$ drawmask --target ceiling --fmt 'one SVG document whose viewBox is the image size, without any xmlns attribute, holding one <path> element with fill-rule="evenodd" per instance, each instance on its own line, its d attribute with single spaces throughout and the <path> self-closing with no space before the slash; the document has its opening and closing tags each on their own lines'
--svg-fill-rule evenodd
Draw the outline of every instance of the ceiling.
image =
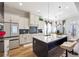
<svg viewBox="0 0 79 59">
<path fill-rule="evenodd" d="M 14 8 L 26 11 L 27 13 L 27 11 L 32 13 L 33 14 L 37 15 L 41 15 L 42 17 L 47 19 L 47 20 L 51 19 L 49 20 L 62 20 L 68 17 L 70 17 L 75 15 L 79 12 L 78 11 L 76 7 L 74 2 L 48 2 L 50 3 L 46 2 L 21 2 L 23 3 L 15 2 L 5 2 L 5 6 L 13 7 Z M 21 5 L 20 6 L 20 4 L 21 4 Z"/>
<path fill-rule="evenodd" d="M 79 10 L 79 2 L 75 2 L 75 7 L 76 5 L 78 12 Z"/>
</svg>

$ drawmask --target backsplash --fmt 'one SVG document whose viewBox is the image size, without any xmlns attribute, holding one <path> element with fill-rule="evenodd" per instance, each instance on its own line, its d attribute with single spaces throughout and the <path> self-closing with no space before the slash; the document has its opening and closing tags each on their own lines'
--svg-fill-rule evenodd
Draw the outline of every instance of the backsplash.
<svg viewBox="0 0 79 59">
<path fill-rule="evenodd" d="M 30 33 L 29 30 L 30 29 L 19 29 L 19 34 L 33 34 L 35 33 Z M 37 29 L 37 33 L 43 33 L 42 30 L 43 29 Z"/>
<path fill-rule="evenodd" d="M 29 33 L 29 29 L 19 29 L 19 34 L 28 34 Z"/>
</svg>

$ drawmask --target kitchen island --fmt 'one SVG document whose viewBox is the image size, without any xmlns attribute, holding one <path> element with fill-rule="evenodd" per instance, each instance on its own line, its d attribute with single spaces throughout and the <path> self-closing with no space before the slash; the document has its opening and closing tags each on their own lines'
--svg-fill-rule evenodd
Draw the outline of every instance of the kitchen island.
<svg viewBox="0 0 79 59">
<path fill-rule="evenodd" d="M 37 35 L 33 36 L 33 51 L 37 56 L 42 57 L 46 57 L 50 56 L 57 57 L 52 55 L 55 55 L 57 51 L 57 49 L 59 49 L 59 53 L 58 51 L 59 54 L 60 50 L 62 51 L 60 47 L 59 47 L 63 42 L 67 41 L 67 36 L 65 35 L 58 35 L 44 36 L 42 35 L 38 36 L 40 35 Z"/>
</svg>

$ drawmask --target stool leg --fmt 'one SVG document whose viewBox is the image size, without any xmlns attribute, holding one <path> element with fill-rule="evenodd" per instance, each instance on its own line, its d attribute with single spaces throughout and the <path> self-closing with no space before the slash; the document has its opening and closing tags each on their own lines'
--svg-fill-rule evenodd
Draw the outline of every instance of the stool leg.
<svg viewBox="0 0 79 59">
<path fill-rule="evenodd" d="M 72 51 L 73 56 L 74 55 L 78 55 L 78 53 L 74 52 L 73 48 Z"/>
<path fill-rule="evenodd" d="M 68 51 L 66 49 L 66 57 L 68 57 Z"/>
</svg>

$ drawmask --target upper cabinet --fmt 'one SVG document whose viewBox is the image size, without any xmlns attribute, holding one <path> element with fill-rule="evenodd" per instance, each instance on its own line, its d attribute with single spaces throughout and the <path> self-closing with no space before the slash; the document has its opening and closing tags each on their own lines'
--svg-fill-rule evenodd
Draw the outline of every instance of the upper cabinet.
<svg viewBox="0 0 79 59">
<path fill-rule="evenodd" d="M 10 32 L 11 31 L 10 27 L 11 29 L 10 25 L 12 24 L 8 23 L 4 23 L 4 30 L 6 33 L 7 34 L 3 37 L 10 37 Z"/>
<path fill-rule="evenodd" d="M 5 17 L 4 21 L 7 22 L 11 22 L 18 23 L 19 24 L 19 28 L 22 29 L 28 29 L 28 22 L 29 18 L 24 17 L 13 14 L 9 13 L 5 13 L 5 15 L 4 19 Z"/>
<path fill-rule="evenodd" d="M 2 2 L 0 2 L 0 22 L 3 22 L 4 20 L 4 3 Z"/>
<path fill-rule="evenodd" d="M 23 29 L 28 29 L 29 28 L 28 21 L 30 19 L 22 17 L 19 19 L 19 25 L 20 27 L 18 28 Z"/>
<path fill-rule="evenodd" d="M 44 29 L 44 26 L 45 22 L 40 20 L 39 21 L 39 16 L 38 15 L 30 14 L 30 18 L 29 23 L 30 26 L 37 26 L 39 30 L 40 29 Z"/>
<path fill-rule="evenodd" d="M 17 9 L 5 6 L 4 21 L 5 22 L 9 22 L 18 23 L 19 25 L 19 29 L 28 29 L 29 28 L 28 25 L 29 16 L 29 12 L 27 12 Z"/>
<path fill-rule="evenodd" d="M 28 25 L 33 26 L 38 26 L 39 21 L 39 17 L 37 15 L 31 14 L 30 13 L 30 18 L 29 22 L 30 24 Z"/>
</svg>

